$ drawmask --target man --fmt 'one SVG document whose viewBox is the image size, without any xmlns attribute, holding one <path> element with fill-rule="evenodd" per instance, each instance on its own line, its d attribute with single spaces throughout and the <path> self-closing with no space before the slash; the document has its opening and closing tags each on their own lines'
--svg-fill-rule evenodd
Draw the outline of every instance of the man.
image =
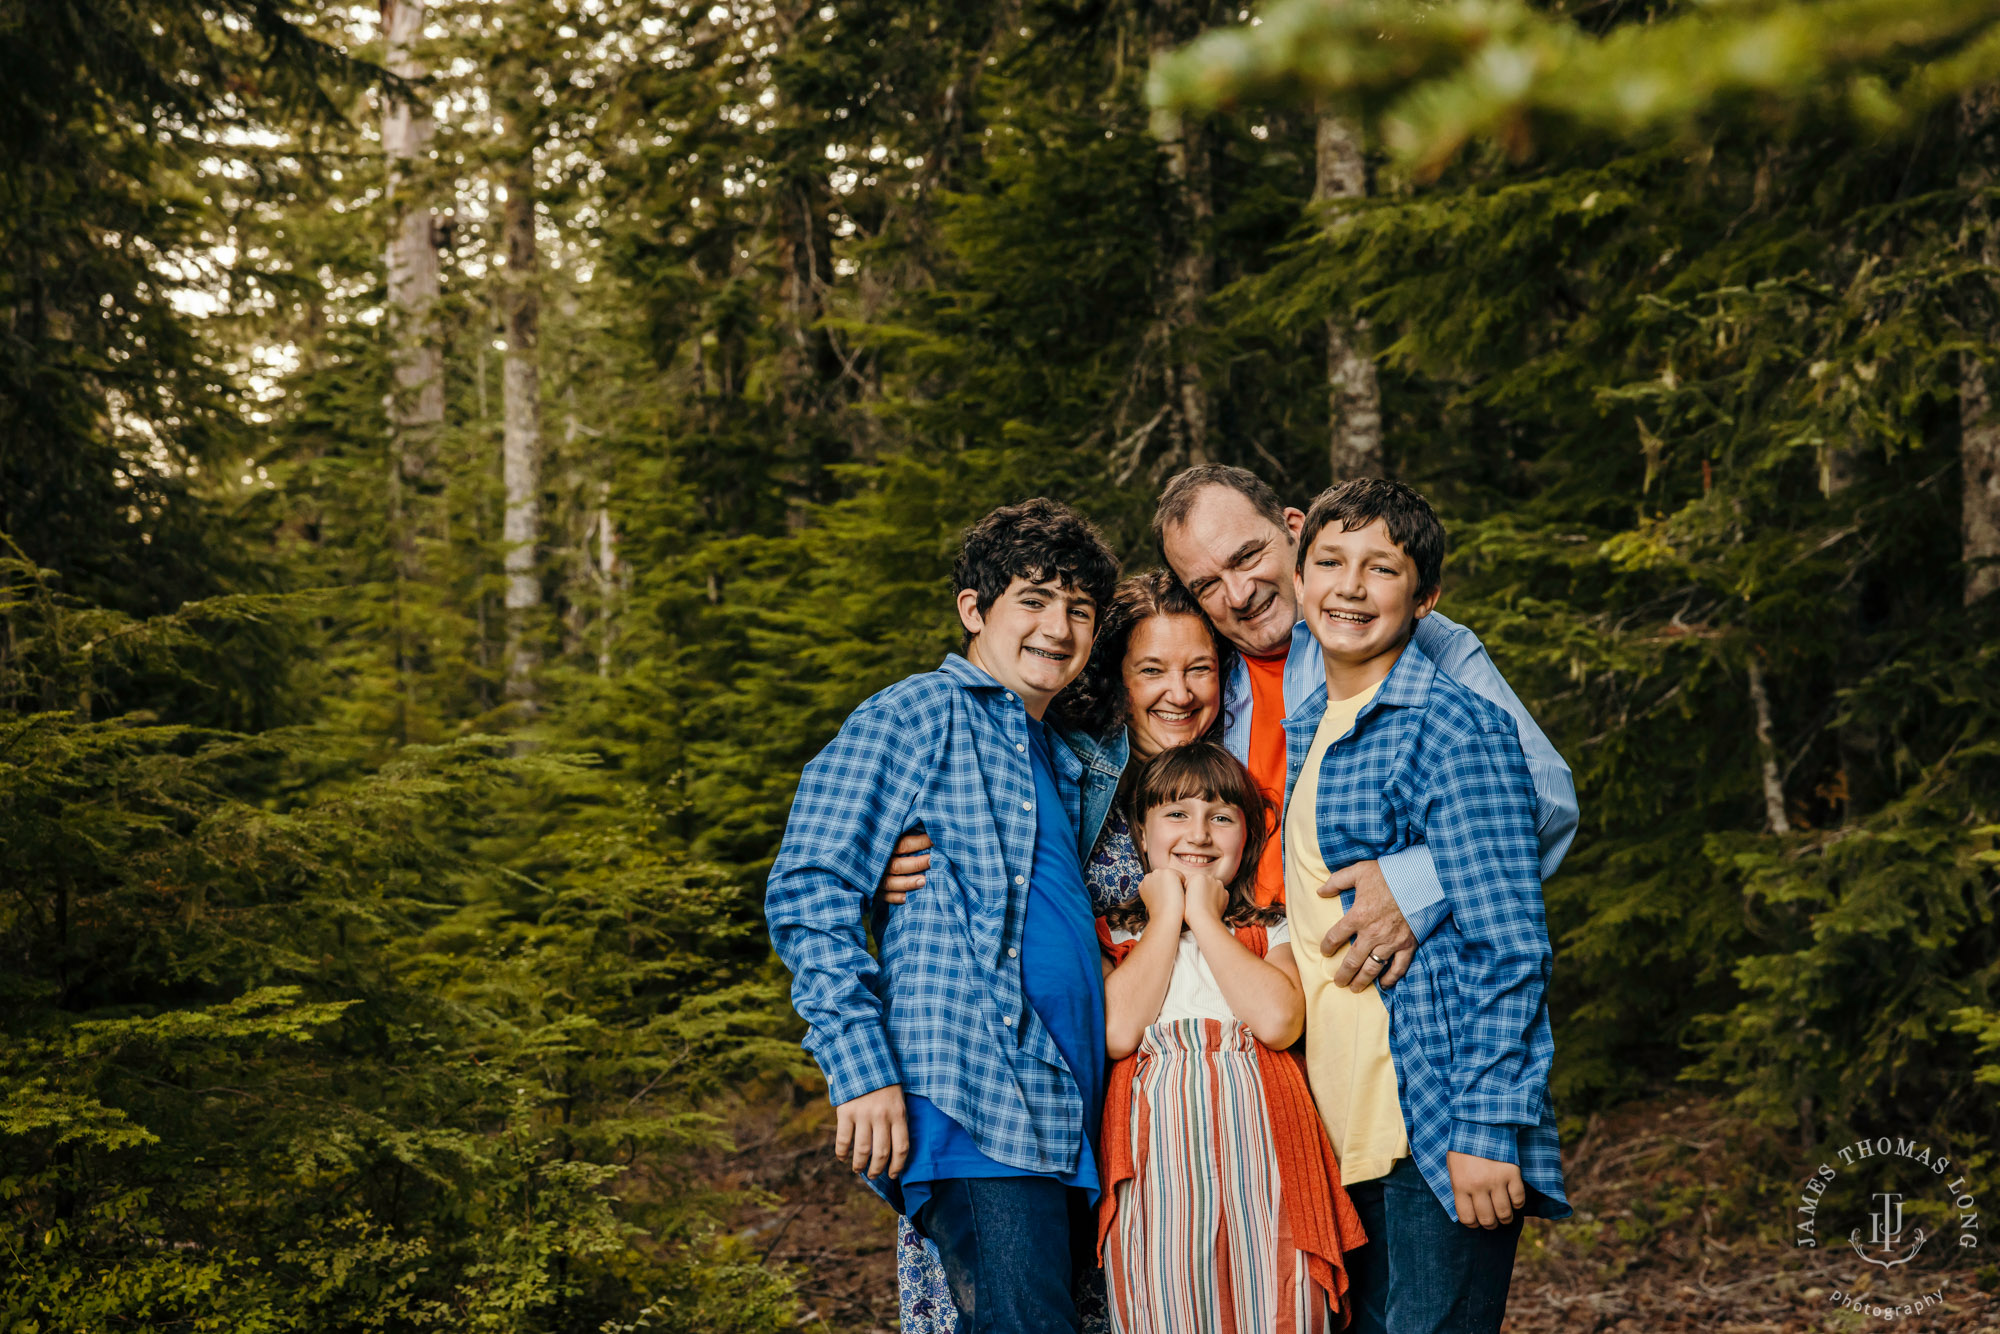
<svg viewBox="0 0 2000 1334">
<path fill-rule="evenodd" d="M 866 700 L 803 773 L 767 889 L 766 918 L 837 1113 L 835 1150 L 938 1247 L 963 1332 L 1076 1330 L 1072 1274 L 1093 1248 L 1090 1208 L 1099 1190 L 1091 1138 L 1101 1116 L 1105 1071 L 1104 1005 L 1099 950 L 1076 840 L 1082 766 L 1041 720 L 1050 702 L 1083 668 L 1118 565 L 1094 528 L 1063 505 L 1040 499 L 998 509 L 968 531 L 953 572 L 965 651 Z M 931 892 L 894 914 L 873 913 L 877 952 L 868 951 L 863 920 L 897 834 L 918 825 L 929 832 L 938 853 Z"/>
<path fill-rule="evenodd" d="M 1152 529 L 1165 562 L 1197 598 L 1214 626 L 1243 653 L 1225 693 L 1226 743 L 1275 801 L 1284 793 L 1286 747 L 1283 722 L 1323 681 L 1322 650 L 1298 614 L 1294 584 L 1298 534 L 1306 520 L 1302 510 L 1283 506 L 1274 491 L 1251 471 L 1226 465 L 1204 465 L 1183 471 L 1168 482 L 1157 505 Z M 1451 912 L 1429 848 L 1419 845 L 1389 855 L 1336 869 L 1317 893 L 1324 898 L 1353 891 L 1353 903 L 1323 946 L 1328 955 L 1350 937 L 1357 946 L 1345 952 L 1335 982 L 1359 993 L 1370 985 L 1394 986 L 1408 968 L 1415 946 Z M 1506 682 L 1474 632 L 1433 611 L 1416 626 L 1416 642 L 1439 669 L 1513 717 L 1536 791 L 1540 867 L 1544 880 L 1555 872 L 1576 832 L 1578 813 L 1571 771 Z M 927 861 L 923 836 L 915 833 L 899 843 L 882 887 L 894 897 L 921 885 Z M 1260 897 L 1274 902 L 1282 897 L 1281 839 L 1273 839 L 1259 878 Z"/>
<path fill-rule="evenodd" d="M 1303 511 L 1282 506 L 1271 488 L 1247 469 L 1209 464 L 1181 472 L 1163 489 L 1152 527 L 1164 559 L 1197 598 L 1215 626 L 1244 654 L 1225 695 L 1226 740 L 1261 783 L 1283 792 L 1285 745 L 1284 721 L 1324 680 L 1320 647 L 1299 615 L 1293 583 Z M 1357 992 L 1372 984 L 1392 987 L 1407 969 L 1415 947 L 1451 911 L 1429 850 L 1420 844 L 1401 852 L 1337 869 L 1317 893 L 1324 898 L 1352 890 L 1355 902 L 1324 946 L 1328 953 L 1350 936 L 1357 947 L 1347 951 L 1337 981 Z M 1543 878 L 1553 875 L 1575 834 L 1578 812 L 1570 770 L 1498 671 L 1476 634 L 1433 611 L 1416 626 L 1416 642 L 1441 671 L 1508 712 L 1518 729 L 1538 798 L 1537 829 Z"/>
</svg>

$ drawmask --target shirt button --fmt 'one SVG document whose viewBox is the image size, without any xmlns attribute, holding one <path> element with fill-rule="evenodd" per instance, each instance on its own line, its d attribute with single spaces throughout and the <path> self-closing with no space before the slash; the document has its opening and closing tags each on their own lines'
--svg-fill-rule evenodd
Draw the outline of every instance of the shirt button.
<svg viewBox="0 0 2000 1334">
<path fill-rule="evenodd" d="M 1033 811 L 1033 803 L 1031 802 L 1023 801 L 1023 811 Z"/>
<path fill-rule="evenodd" d="M 1005 692 L 1004 697 L 1007 701 L 1013 701 L 1016 697 L 1010 692 Z"/>
<path fill-rule="evenodd" d="M 1021 875 L 1016 875 L 1013 882 L 1017 885 L 1021 885 L 1025 883 L 1025 877 Z"/>
<path fill-rule="evenodd" d="M 1021 743 L 1017 743 L 1017 752 L 1025 752 L 1025 744 Z"/>
<path fill-rule="evenodd" d="M 1003 1016 L 1002 1022 L 1004 1026 L 1012 1026 L 1014 1022 L 1013 1016 Z"/>
<path fill-rule="evenodd" d="M 1018 957 L 1018 948 L 1013 947 L 1009 947 L 1007 951 L 1008 958 L 1013 958 Z"/>
</svg>

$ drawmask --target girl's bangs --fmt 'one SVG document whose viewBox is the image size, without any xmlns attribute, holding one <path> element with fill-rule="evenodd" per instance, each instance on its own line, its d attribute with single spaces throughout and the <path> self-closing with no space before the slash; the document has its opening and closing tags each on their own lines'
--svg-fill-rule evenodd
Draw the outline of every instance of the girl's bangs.
<svg viewBox="0 0 2000 1334">
<path fill-rule="evenodd" d="M 1234 806 L 1244 815 L 1245 835 L 1240 862 L 1228 885 L 1230 904 L 1223 920 L 1231 926 L 1275 921 L 1283 915 L 1282 908 L 1260 908 L 1256 895 L 1256 881 L 1269 836 L 1270 805 L 1244 764 L 1222 746 L 1212 741 L 1198 741 L 1160 753 L 1145 763 L 1131 791 L 1127 812 L 1133 838 L 1143 846 L 1143 824 L 1150 810 L 1174 802 L 1195 799 Z M 1130 916 L 1133 921 L 1144 922 L 1143 906 Z"/>
<path fill-rule="evenodd" d="M 1196 743 L 1163 753 L 1147 770 L 1138 795 L 1138 811 L 1143 812 L 1168 803 L 1192 799 L 1230 804 L 1247 813 L 1262 809 L 1263 801 L 1248 773 L 1234 757 L 1211 743 Z"/>
</svg>

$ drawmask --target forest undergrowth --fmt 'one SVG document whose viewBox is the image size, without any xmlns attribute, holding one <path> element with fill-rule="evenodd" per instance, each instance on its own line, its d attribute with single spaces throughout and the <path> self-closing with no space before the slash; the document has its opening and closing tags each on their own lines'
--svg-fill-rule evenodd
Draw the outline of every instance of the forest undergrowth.
<svg viewBox="0 0 2000 1334">
<path fill-rule="evenodd" d="M 1591 1118 L 1564 1152 L 1565 1179 L 1577 1212 L 1565 1221 L 1529 1220 L 1518 1255 L 1505 1330 L 1512 1334 L 1835 1334 L 1885 1326 L 1885 1320 L 1834 1305 L 1834 1293 L 1852 1294 L 1864 1302 L 1913 1303 L 1938 1292 L 1936 1304 L 1893 1321 L 1894 1328 L 1932 1334 L 1980 1334 L 2000 1328 L 2000 1270 L 1983 1258 L 1967 1262 L 1949 1237 L 1913 1270 L 1877 1270 L 1856 1260 L 1843 1234 L 1825 1251 L 1794 1246 L 1796 1189 L 1778 1189 L 1790 1171 L 1803 1183 L 1808 1155 L 1728 1111 L 1723 1100 L 1683 1092 L 1638 1100 Z M 763 1196 L 736 1216 L 738 1236 L 757 1250 L 760 1263 L 793 1270 L 809 1327 L 849 1334 L 893 1334 L 897 1327 L 895 1222 L 887 1207 L 828 1151 L 826 1119 L 813 1109 L 782 1114 L 768 1106 L 742 1114 L 736 1152 L 708 1165 L 722 1182 Z"/>
</svg>

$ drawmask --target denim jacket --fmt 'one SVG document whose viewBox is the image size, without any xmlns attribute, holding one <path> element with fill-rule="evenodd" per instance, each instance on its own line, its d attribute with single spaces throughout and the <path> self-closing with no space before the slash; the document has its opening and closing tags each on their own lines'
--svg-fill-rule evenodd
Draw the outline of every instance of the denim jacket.
<svg viewBox="0 0 2000 1334">
<path fill-rule="evenodd" d="M 1109 740 L 1098 739 L 1082 731 L 1061 733 L 1062 738 L 1084 767 L 1081 779 L 1081 817 L 1078 830 L 1080 860 L 1087 866 L 1112 808 L 1120 781 L 1130 758 L 1129 730 L 1122 728 Z"/>
</svg>

